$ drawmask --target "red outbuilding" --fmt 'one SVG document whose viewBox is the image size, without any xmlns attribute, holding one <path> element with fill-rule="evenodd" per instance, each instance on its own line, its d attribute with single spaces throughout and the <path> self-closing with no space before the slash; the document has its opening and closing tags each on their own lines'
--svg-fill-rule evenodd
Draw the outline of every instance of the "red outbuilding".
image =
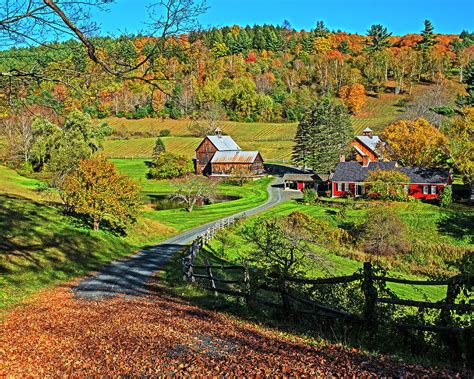
<svg viewBox="0 0 474 379">
<path fill-rule="evenodd" d="M 451 185 L 452 181 L 449 170 L 442 168 L 408 167 L 398 167 L 397 162 L 368 162 L 365 159 L 363 163 L 355 162 L 339 162 L 330 183 L 332 197 L 342 197 L 350 194 L 357 197 L 365 195 L 367 183 L 367 178 L 370 171 L 379 170 L 396 170 L 407 175 L 410 179 L 410 182 L 404 184 L 408 194 L 414 198 L 423 199 L 434 199 L 439 197 L 444 187 Z"/>
</svg>

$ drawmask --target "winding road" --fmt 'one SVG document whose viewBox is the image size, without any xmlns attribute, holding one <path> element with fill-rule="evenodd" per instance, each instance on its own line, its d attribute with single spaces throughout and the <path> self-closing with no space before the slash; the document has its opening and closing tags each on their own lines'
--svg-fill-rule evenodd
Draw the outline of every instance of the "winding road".
<svg viewBox="0 0 474 379">
<path fill-rule="evenodd" d="M 186 231 L 159 244 L 142 250 L 127 259 L 115 261 L 105 266 L 97 273 L 80 281 L 74 289 L 76 297 L 92 300 L 98 300 L 119 295 L 125 295 L 134 296 L 147 294 L 146 284 L 155 272 L 174 254 L 192 241 L 205 231 L 222 220 L 220 219 Z M 254 208 L 232 215 L 236 217 L 254 215 L 298 195 L 294 192 L 284 191 L 281 187 L 282 182 L 281 177 L 277 177 L 268 187 L 269 198 L 265 203 Z"/>
</svg>

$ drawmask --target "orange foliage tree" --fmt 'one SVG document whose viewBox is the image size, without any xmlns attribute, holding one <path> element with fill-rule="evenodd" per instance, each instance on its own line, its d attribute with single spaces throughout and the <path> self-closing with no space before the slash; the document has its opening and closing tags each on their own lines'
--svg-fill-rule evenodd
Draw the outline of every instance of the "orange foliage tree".
<svg viewBox="0 0 474 379">
<path fill-rule="evenodd" d="M 420 118 L 414 121 L 408 120 L 400 120 L 388 126 L 380 136 L 382 140 L 386 142 L 383 153 L 385 158 L 399 162 L 403 165 L 410 166 L 423 166 L 432 167 L 445 164 L 449 153 L 449 148 L 448 139 L 438 129 L 423 118 Z"/>
<path fill-rule="evenodd" d="M 101 222 L 106 221 L 114 228 L 123 230 L 131 223 L 135 221 L 139 213 L 140 201 L 140 186 L 128 176 L 118 173 L 114 164 L 108 162 L 105 157 L 98 156 L 90 159 L 82 160 L 77 169 L 67 176 L 62 188 L 66 205 L 76 213 L 84 215 L 92 220 L 94 230 L 98 231 Z"/>
<path fill-rule="evenodd" d="M 365 103 L 365 89 L 363 85 L 359 83 L 354 84 L 348 87 L 348 85 L 342 86 L 339 92 L 339 96 L 343 102 L 349 109 L 352 114 L 357 114 L 361 111 L 362 107 Z"/>
</svg>

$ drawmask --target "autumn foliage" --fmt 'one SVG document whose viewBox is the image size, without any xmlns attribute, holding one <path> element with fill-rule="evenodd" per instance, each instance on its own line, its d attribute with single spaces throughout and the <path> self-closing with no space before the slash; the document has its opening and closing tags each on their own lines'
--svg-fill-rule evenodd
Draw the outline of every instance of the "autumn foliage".
<svg viewBox="0 0 474 379">
<path fill-rule="evenodd" d="M 401 120 L 387 127 L 379 137 L 387 143 L 384 149 L 384 157 L 392 161 L 397 161 L 404 166 L 418 166 L 435 167 L 445 163 L 449 152 L 448 138 L 435 127 L 423 118 L 420 118 L 414 121 L 406 120 Z"/>
<path fill-rule="evenodd" d="M 104 221 L 108 222 L 114 228 L 124 229 L 130 223 L 135 221 L 139 211 L 140 199 L 140 188 L 138 184 L 128 177 L 119 173 L 113 163 L 108 162 L 107 159 L 101 156 L 91 158 L 81 161 L 77 169 L 67 176 L 62 189 L 67 206 L 75 212 L 84 215 L 92 220 L 94 230 L 99 230 L 100 224 Z"/>
<path fill-rule="evenodd" d="M 337 376 L 366 377 L 412 376 L 419 377 L 469 377 L 470 372 L 456 374 L 454 370 L 431 369 L 420 365 L 405 364 L 380 355 L 374 356 L 368 355 L 355 348 L 345 348 L 338 344 L 323 343 L 309 344 L 301 337 L 286 338 L 285 334 L 238 320 L 224 313 L 202 310 L 181 300 L 154 295 L 143 297 L 115 298 L 98 302 L 92 301 L 76 300 L 67 286 L 41 293 L 34 302 L 15 309 L 0 323 L 0 377 L 110 377 L 133 376 L 162 377 L 329 377 Z"/>
<path fill-rule="evenodd" d="M 363 85 L 359 83 L 356 83 L 350 86 L 346 85 L 342 87 L 339 92 L 339 96 L 343 102 L 348 108 L 351 113 L 355 115 L 361 112 L 362 107 L 365 103 L 366 99 L 365 98 L 365 89 Z"/>
</svg>

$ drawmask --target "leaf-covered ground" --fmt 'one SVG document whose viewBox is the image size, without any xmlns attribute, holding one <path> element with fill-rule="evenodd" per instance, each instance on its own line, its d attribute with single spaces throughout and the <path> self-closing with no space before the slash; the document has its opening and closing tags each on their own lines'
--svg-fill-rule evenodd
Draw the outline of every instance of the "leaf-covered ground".
<svg viewBox="0 0 474 379">
<path fill-rule="evenodd" d="M 386 358 L 368 356 L 356 350 L 325 344 L 311 346 L 296 338 L 286 339 L 275 332 L 244 323 L 220 313 L 202 310 L 181 300 L 160 295 L 136 298 L 117 298 L 96 302 L 75 299 L 68 286 L 42 292 L 31 303 L 15 308 L 0 324 L 0 377 L 89 376 L 144 375 L 178 375 L 287 376 L 317 375 L 384 376 L 451 376 L 455 373 L 399 363 Z"/>
</svg>

